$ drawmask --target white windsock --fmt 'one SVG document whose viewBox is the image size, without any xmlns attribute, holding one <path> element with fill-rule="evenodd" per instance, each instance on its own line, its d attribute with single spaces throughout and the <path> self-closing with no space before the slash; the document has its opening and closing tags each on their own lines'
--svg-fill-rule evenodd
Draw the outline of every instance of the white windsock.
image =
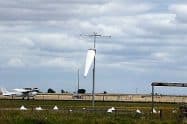
<svg viewBox="0 0 187 124">
<path fill-rule="evenodd" d="M 88 49 L 87 53 L 85 66 L 84 77 L 86 77 L 91 66 L 94 60 L 95 54 L 95 49 Z"/>
</svg>

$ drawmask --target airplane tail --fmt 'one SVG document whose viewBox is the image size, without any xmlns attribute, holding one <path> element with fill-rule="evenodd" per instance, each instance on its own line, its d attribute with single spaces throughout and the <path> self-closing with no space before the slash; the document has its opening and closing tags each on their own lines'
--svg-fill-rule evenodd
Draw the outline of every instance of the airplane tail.
<svg viewBox="0 0 187 124">
<path fill-rule="evenodd" d="M 6 88 L 1 88 L 2 95 L 6 95 L 9 94 L 9 93 Z"/>
</svg>

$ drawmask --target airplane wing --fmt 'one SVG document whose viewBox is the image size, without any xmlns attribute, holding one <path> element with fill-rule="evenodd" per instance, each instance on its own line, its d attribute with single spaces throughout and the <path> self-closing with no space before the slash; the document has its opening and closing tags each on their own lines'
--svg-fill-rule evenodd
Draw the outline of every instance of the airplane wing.
<svg viewBox="0 0 187 124">
<path fill-rule="evenodd" d="M 31 92 L 31 90 L 23 89 L 13 89 L 14 91 L 23 93 L 27 93 Z"/>
</svg>

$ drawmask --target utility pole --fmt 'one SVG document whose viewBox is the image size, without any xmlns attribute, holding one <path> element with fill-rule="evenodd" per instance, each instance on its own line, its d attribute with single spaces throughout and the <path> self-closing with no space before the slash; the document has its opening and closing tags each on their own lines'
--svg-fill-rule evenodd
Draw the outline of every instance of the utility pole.
<svg viewBox="0 0 187 124">
<path fill-rule="evenodd" d="M 77 89 L 77 95 L 79 92 L 78 93 L 79 89 L 79 69 L 78 67 L 77 76 L 77 84 L 78 82 Z"/>
<path fill-rule="evenodd" d="M 154 103 L 154 85 L 152 85 L 152 118 L 153 120 L 153 115 Z"/>
<path fill-rule="evenodd" d="M 96 63 L 96 59 L 94 55 L 93 69 L 93 77 L 92 92 L 92 106 L 94 110 L 95 107 L 95 73 Z M 90 35 L 80 35 L 82 36 L 93 37 L 94 39 L 93 49 L 95 52 L 96 55 L 96 39 L 100 37 L 104 37 L 111 38 L 111 36 L 106 36 L 99 34 L 95 33 L 97 32 L 92 32 L 94 33 Z"/>
</svg>

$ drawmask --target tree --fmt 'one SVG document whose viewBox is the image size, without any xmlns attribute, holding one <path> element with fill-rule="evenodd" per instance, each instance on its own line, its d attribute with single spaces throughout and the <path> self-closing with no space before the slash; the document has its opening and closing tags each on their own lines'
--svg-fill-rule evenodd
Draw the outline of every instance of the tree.
<svg viewBox="0 0 187 124">
<path fill-rule="evenodd" d="M 65 93 L 65 92 L 62 88 L 61 93 Z"/>
<path fill-rule="evenodd" d="M 87 93 L 86 92 L 86 90 L 84 89 L 78 89 L 78 93 L 83 94 Z"/>
<path fill-rule="evenodd" d="M 56 93 L 53 89 L 49 88 L 47 92 L 50 93 Z"/>
</svg>

